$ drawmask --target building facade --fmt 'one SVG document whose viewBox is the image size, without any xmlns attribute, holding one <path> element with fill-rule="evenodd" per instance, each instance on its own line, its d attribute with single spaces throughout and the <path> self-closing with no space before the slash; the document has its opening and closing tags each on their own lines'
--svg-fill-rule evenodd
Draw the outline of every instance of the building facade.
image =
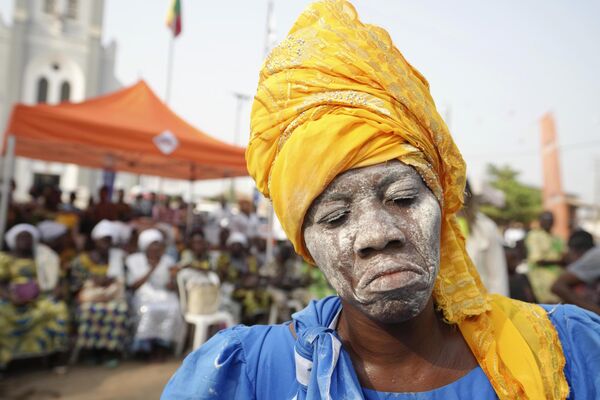
<svg viewBox="0 0 600 400">
<path fill-rule="evenodd" d="M 0 129 L 3 135 L 14 103 L 34 104 L 39 103 L 57 104 L 66 101 L 76 102 L 116 90 L 121 86 L 115 76 L 116 43 L 112 42 L 106 45 L 102 43 L 104 0 L 15 0 L 12 20 L 8 24 L 0 17 Z M 24 199 L 31 186 L 45 182 L 58 183 L 64 192 L 82 188 L 96 188 L 100 178 L 100 172 L 76 166 L 17 158 L 15 166 L 15 179 L 17 183 L 16 199 Z"/>
</svg>

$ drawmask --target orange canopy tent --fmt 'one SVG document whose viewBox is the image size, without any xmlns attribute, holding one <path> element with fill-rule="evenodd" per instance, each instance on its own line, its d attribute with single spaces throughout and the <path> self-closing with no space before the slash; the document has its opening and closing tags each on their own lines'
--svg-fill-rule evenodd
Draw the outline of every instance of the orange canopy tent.
<svg viewBox="0 0 600 400">
<path fill-rule="evenodd" d="M 84 166 L 180 179 L 191 180 L 243 176 L 247 175 L 243 148 L 227 144 L 211 137 L 192 126 L 179 117 L 161 101 L 143 80 L 134 85 L 116 92 L 79 103 L 63 103 L 55 106 L 41 104 L 30 106 L 19 104 L 14 107 L 5 137 L 13 136 L 15 140 L 15 155 L 42 160 L 76 164 Z"/>
</svg>

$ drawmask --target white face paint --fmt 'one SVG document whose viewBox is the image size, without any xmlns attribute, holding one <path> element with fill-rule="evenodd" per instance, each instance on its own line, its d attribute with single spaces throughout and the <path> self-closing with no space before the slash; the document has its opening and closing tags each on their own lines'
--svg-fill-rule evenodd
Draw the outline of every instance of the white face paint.
<svg viewBox="0 0 600 400">
<path fill-rule="evenodd" d="M 372 166 L 351 170 L 339 175 L 312 204 L 304 220 L 303 233 L 307 249 L 330 283 L 343 300 L 353 305 L 375 320 L 386 323 L 399 323 L 415 317 L 423 310 L 430 298 L 439 267 L 441 211 L 437 200 L 413 168 L 396 160 Z"/>
</svg>

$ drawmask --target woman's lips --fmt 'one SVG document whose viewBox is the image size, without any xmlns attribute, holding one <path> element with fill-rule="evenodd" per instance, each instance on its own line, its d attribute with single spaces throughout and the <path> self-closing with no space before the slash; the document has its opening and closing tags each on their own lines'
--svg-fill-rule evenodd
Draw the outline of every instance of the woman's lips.
<svg viewBox="0 0 600 400">
<path fill-rule="evenodd" d="M 373 290 L 376 287 L 384 287 L 393 286 L 396 284 L 403 286 L 424 273 L 423 269 L 415 264 L 408 262 L 404 262 L 400 263 L 394 263 L 394 265 L 390 265 L 383 268 L 379 266 L 376 270 L 370 270 L 364 274 L 359 281 L 358 287 L 360 288 Z"/>
<path fill-rule="evenodd" d="M 411 286 L 421 281 L 423 276 L 421 272 L 416 272 L 412 270 L 408 270 L 404 270 L 392 271 L 376 278 L 369 283 L 365 289 L 371 292 L 384 292 L 404 288 L 408 286 Z"/>
</svg>

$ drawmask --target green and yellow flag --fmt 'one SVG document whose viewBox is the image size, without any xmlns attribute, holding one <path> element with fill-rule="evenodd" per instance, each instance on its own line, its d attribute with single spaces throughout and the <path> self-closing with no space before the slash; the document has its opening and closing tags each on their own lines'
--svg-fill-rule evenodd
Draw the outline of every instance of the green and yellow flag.
<svg viewBox="0 0 600 400">
<path fill-rule="evenodd" d="M 168 28 L 172 31 L 173 37 L 177 37 L 181 33 L 182 29 L 181 10 L 181 0 L 172 0 L 171 4 L 169 8 L 166 23 Z"/>
</svg>

